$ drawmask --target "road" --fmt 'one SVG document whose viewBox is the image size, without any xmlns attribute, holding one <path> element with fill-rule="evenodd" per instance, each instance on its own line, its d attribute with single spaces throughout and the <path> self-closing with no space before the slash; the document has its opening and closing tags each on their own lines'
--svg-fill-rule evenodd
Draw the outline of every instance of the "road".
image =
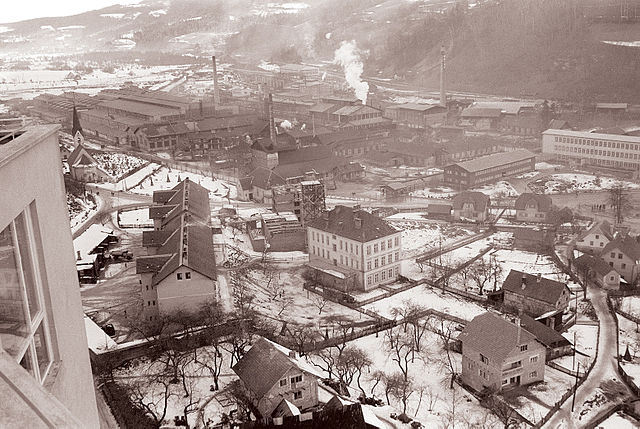
<svg viewBox="0 0 640 429">
<path fill-rule="evenodd" d="M 606 292 L 593 284 L 588 284 L 587 296 L 592 303 L 600 323 L 598 353 L 595 365 L 585 382 L 579 387 L 576 393 L 575 408 L 572 413 L 572 398 L 568 399 L 554 416 L 542 427 L 550 429 L 569 429 L 585 427 L 588 422 L 580 419 L 580 412 L 589 410 L 589 405 L 584 402 L 591 399 L 603 382 L 611 380 L 620 381 L 616 363 L 617 357 L 617 332 L 614 317 L 610 312 L 606 302 Z M 608 402 L 599 408 L 599 413 L 614 406 L 616 403 Z M 630 391 L 626 388 L 628 396 Z"/>
</svg>

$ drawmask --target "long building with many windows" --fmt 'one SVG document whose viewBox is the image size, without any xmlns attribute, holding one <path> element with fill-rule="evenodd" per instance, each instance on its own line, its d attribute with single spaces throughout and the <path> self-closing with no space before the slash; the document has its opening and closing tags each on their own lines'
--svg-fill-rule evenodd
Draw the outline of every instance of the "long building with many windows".
<svg viewBox="0 0 640 429">
<path fill-rule="evenodd" d="M 542 145 L 543 153 L 554 154 L 560 160 L 570 161 L 582 164 L 587 164 L 633 170 L 640 170 L 640 137 L 623 135 L 593 133 L 585 131 L 577 131 L 550 129 L 543 132 Z"/>
<path fill-rule="evenodd" d="M 493 154 L 449 165 L 444 168 L 444 184 L 458 189 L 464 189 L 471 188 L 498 181 L 504 177 L 531 171 L 535 170 L 535 155 L 527 150 L 521 149 L 513 151 Z"/>
<path fill-rule="evenodd" d="M 309 266 L 314 272 L 319 283 L 348 292 L 354 290 L 369 290 L 383 284 L 395 281 L 400 273 L 401 233 L 379 217 L 359 209 L 339 205 L 308 224 L 307 235 L 309 258 Z"/>
</svg>

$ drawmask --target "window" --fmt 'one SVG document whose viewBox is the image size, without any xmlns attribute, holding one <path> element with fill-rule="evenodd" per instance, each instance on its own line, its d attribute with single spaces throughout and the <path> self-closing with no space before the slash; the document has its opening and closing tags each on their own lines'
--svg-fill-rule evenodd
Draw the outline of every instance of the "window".
<svg viewBox="0 0 640 429">
<path fill-rule="evenodd" d="M 302 381 L 302 375 L 298 375 L 294 377 L 291 377 L 291 384 L 294 384 Z"/>
<path fill-rule="evenodd" d="M 334 243 L 332 247 L 333 247 L 333 251 L 337 251 L 337 247 L 335 243 Z"/>
<path fill-rule="evenodd" d="M 385 265 L 386 261 L 386 257 L 384 256 L 382 256 L 381 259 L 380 265 L 383 266 Z"/>
<path fill-rule="evenodd" d="M 387 246 L 387 248 L 390 248 L 388 249 L 392 248 L 393 243 L 392 240 L 393 239 L 388 239 Z"/>
<path fill-rule="evenodd" d="M 377 273 L 375 274 L 374 275 L 374 282 L 377 283 L 379 282 L 379 274 Z"/>
<path fill-rule="evenodd" d="M 481 362 L 488 365 L 489 361 L 487 357 L 482 354 L 480 354 L 480 358 Z"/>
<path fill-rule="evenodd" d="M 395 237 L 394 240 L 394 244 L 396 247 L 399 246 L 399 237 Z"/>
<path fill-rule="evenodd" d="M 367 255 L 371 255 L 371 245 L 368 245 L 367 248 Z"/>
<path fill-rule="evenodd" d="M 377 268 L 379 267 L 379 262 L 377 258 L 375 259 L 374 260 L 374 267 Z"/>
<path fill-rule="evenodd" d="M 527 351 L 528 347 L 528 345 L 524 344 L 526 345 L 521 345 L 520 347 L 520 351 L 522 352 Z"/>
<path fill-rule="evenodd" d="M 393 269 L 389 269 L 388 272 L 388 276 L 389 278 L 393 278 Z"/>
<path fill-rule="evenodd" d="M 176 274 L 177 280 L 182 280 L 182 273 L 178 273 Z"/>
<path fill-rule="evenodd" d="M 386 272 L 384 269 L 381 273 L 381 277 L 383 281 L 386 279 Z"/>
<path fill-rule="evenodd" d="M 46 378 L 52 362 L 52 353 L 43 295 L 43 286 L 39 271 L 40 263 L 37 252 L 36 234 L 31 217 L 31 208 L 28 208 L 0 232 L 0 266 L 2 273 L 0 284 L 0 323 L 3 327 L 0 331 L 0 343 L 3 349 L 40 382 Z"/>
<path fill-rule="evenodd" d="M 279 382 L 280 387 L 288 385 L 287 384 L 287 380 L 285 377 L 283 380 L 282 378 Z"/>
<path fill-rule="evenodd" d="M 533 371 L 529 373 L 529 378 L 533 378 L 537 377 L 537 371 Z"/>
<path fill-rule="evenodd" d="M 191 279 L 191 272 L 185 272 L 185 279 Z"/>
<path fill-rule="evenodd" d="M 372 268 L 372 266 L 371 261 L 367 261 L 367 270 L 371 270 Z"/>
<path fill-rule="evenodd" d="M 618 259 L 622 259 L 623 256 L 622 253 L 618 253 Z"/>
<path fill-rule="evenodd" d="M 502 382 L 502 385 L 507 385 L 508 383 L 508 379 L 504 379 Z"/>
<path fill-rule="evenodd" d="M 294 391 L 293 398 L 296 399 L 301 399 L 302 397 L 302 391 L 296 391 L 295 393 Z"/>
<path fill-rule="evenodd" d="M 395 260 L 396 262 L 399 261 L 399 252 L 395 252 Z"/>
<path fill-rule="evenodd" d="M 530 357 L 530 363 L 536 363 L 538 360 L 538 356 L 534 356 Z"/>
<path fill-rule="evenodd" d="M 383 251 L 385 250 L 385 241 L 382 241 L 380 244 L 380 250 Z"/>
<path fill-rule="evenodd" d="M 374 253 L 377 253 L 378 251 L 378 244 L 374 244 L 373 249 Z"/>
</svg>

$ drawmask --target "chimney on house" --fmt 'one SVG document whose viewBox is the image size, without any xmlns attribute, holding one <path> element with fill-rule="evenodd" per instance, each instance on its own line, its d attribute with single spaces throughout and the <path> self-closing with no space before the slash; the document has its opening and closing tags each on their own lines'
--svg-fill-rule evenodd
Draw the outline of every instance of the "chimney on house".
<svg viewBox="0 0 640 429">
<path fill-rule="evenodd" d="M 526 288 L 527 282 L 527 276 L 524 272 L 522 275 L 521 284 L 521 288 L 524 290 Z"/>
<path fill-rule="evenodd" d="M 516 320 L 517 330 L 517 344 L 515 345 L 519 346 L 520 345 L 521 337 L 521 311 L 519 311 L 518 314 L 518 316 Z"/>
<path fill-rule="evenodd" d="M 323 211 L 322 213 L 322 217 L 324 220 L 328 220 L 329 219 L 329 215 L 328 211 Z"/>
<path fill-rule="evenodd" d="M 354 218 L 355 224 L 356 229 L 361 229 L 362 227 L 362 218 L 358 217 L 356 217 Z"/>
<path fill-rule="evenodd" d="M 445 80 L 445 65 L 446 51 L 444 45 L 443 45 L 440 52 L 441 56 L 440 79 L 440 105 L 445 108 L 447 103 L 446 101 Z"/>
<path fill-rule="evenodd" d="M 539 284 L 541 281 L 541 273 L 537 273 L 537 278 L 536 282 Z"/>
<path fill-rule="evenodd" d="M 81 253 L 79 249 L 77 252 L 77 260 L 81 260 L 82 259 L 81 257 Z"/>
<path fill-rule="evenodd" d="M 270 138 L 273 143 L 277 142 L 276 141 L 276 133 L 274 117 L 273 110 L 273 104 L 272 95 L 273 94 L 269 93 L 268 98 L 268 118 L 269 122 Z"/>
<path fill-rule="evenodd" d="M 292 350 L 290 350 L 288 354 L 288 355 L 290 358 L 294 358 L 295 360 L 296 356 L 296 352 Z"/>
<path fill-rule="evenodd" d="M 217 108 L 220 102 L 220 98 L 219 87 L 218 83 L 217 70 L 216 57 L 212 55 L 213 74 L 214 96 L 214 109 L 218 109 Z"/>
</svg>

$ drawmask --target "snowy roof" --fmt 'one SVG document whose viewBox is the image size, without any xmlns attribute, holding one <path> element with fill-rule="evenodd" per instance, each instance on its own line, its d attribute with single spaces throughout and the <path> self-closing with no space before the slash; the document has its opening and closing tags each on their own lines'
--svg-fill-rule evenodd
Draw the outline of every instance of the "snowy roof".
<svg viewBox="0 0 640 429">
<path fill-rule="evenodd" d="M 491 312 L 487 312 L 473 318 L 473 320 L 467 324 L 458 339 L 462 341 L 462 347 L 463 357 L 465 354 L 465 348 L 469 347 L 487 357 L 492 365 L 501 364 L 508 355 L 517 347 L 535 340 L 535 336 L 526 330 L 517 328 L 518 326 L 504 319 L 499 315 Z"/>
<path fill-rule="evenodd" d="M 455 165 L 469 172 L 475 172 L 487 170 L 487 169 L 497 167 L 531 158 L 535 158 L 536 155 L 525 149 L 520 149 L 514 151 L 497 153 L 457 163 Z"/>
<path fill-rule="evenodd" d="M 95 353 L 99 353 L 103 351 L 117 347 L 117 343 L 110 337 L 92 320 L 90 318 L 85 316 L 84 319 L 85 329 L 87 337 L 88 347 L 91 350 Z"/>
<path fill-rule="evenodd" d="M 493 102 L 491 101 L 485 102 L 479 101 L 481 102 L 476 102 L 471 106 L 475 108 L 479 108 L 500 109 L 504 114 L 513 115 L 517 115 L 523 109 L 533 109 L 537 103 L 533 102 L 507 101 L 501 101 Z"/>
<path fill-rule="evenodd" d="M 345 206 L 339 205 L 332 210 L 325 213 L 308 224 L 308 226 L 314 228 L 343 237 L 362 242 L 367 242 L 397 233 L 398 231 L 381 218 L 366 211 Z"/>
<path fill-rule="evenodd" d="M 595 224 L 589 229 L 584 231 L 577 237 L 577 242 L 583 239 L 587 236 L 592 233 L 600 233 L 604 235 L 607 239 L 611 240 L 613 239 L 613 235 L 611 231 L 611 227 L 608 221 L 604 220 L 606 221 L 599 222 Z"/>
<path fill-rule="evenodd" d="M 76 253 L 77 264 L 88 263 L 95 261 L 95 255 L 91 256 L 90 253 L 106 239 L 109 235 L 113 234 L 113 230 L 98 224 L 93 224 L 85 231 L 73 241 L 74 249 Z M 77 252 L 80 252 L 80 259 L 77 258 Z"/>
</svg>

